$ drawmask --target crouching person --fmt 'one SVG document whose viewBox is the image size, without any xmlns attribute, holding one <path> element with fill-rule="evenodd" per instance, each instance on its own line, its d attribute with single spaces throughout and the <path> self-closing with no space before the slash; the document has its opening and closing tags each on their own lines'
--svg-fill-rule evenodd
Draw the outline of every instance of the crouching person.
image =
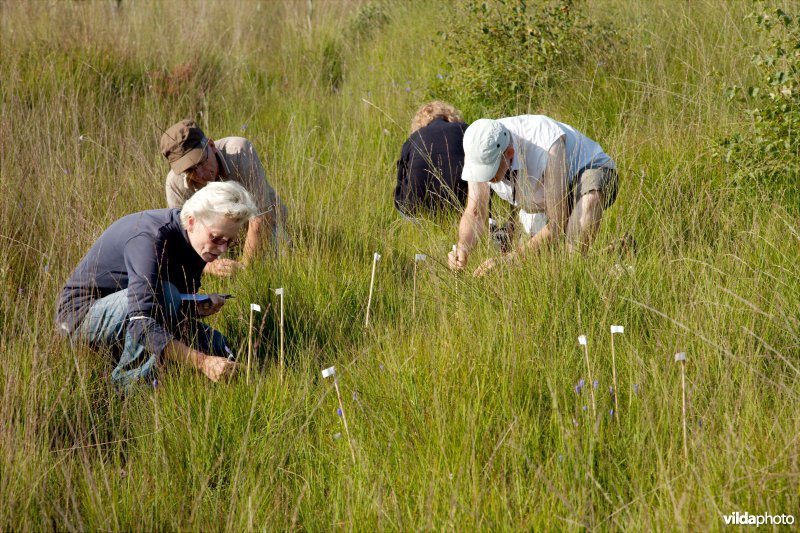
<svg viewBox="0 0 800 533">
<path fill-rule="evenodd" d="M 197 294 L 201 284 L 201 275 L 206 264 L 213 262 L 231 246 L 242 228 L 258 212 L 248 192 L 237 182 L 210 183 L 186 201 L 182 209 L 160 209 L 144 211 L 124 216 L 108 227 L 83 258 L 66 283 L 58 299 L 56 320 L 59 331 L 74 341 L 83 342 L 96 349 L 108 347 L 119 359 L 112 373 L 112 380 L 119 389 L 126 390 L 138 381 L 152 382 L 159 368 L 170 363 L 194 367 L 214 382 L 227 377 L 235 371 L 237 364 L 227 359 L 227 341 L 221 333 L 197 319 L 219 312 L 226 301 L 220 294 L 210 294 L 207 302 L 187 305 L 180 294 Z"/>
</svg>

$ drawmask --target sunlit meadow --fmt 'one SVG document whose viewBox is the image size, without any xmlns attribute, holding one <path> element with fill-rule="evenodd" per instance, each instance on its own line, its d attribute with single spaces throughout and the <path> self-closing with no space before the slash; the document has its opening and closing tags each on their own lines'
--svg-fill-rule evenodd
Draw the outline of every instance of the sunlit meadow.
<svg viewBox="0 0 800 533">
<path fill-rule="evenodd" d="M 61 530 L 720 530 L 729 513 L 800 515 L 800 226 L 797 211 L 733 181 L 734 170 L 715 156 L 720 139 L 749 127 L 743 104 L 724 98 L 725 87 L 753 82 L 749 47 L 759 45 L 747 1 L 591 0 L 583 8 L 589 17 L 612 22 L 624 41 L 614 57 L 592 62 L 592 52 L 540 98 L 503 111 L 508 115 L 542 111 L 599 140 L 620 166 L 621 190 L 589 255 L 575 258 L 555 249 L 478 279 L 446 270 L 446 253 L 455 241 L 458 214 L 414 223 L 397 216 L 392 203 L 396 159 L 413 113 L 446 70 L 439 33 L 450 26 L 448 5 L 437 2 L 285 1 L 0 1 L 0 6 L 0 354 L 0 530 Z M 256 143 L 271 182 L 289 207 L 293 248 L 265 254 L 255 266 L 231 279 L 205 279 L 204 288 L 235 294 L 213 324 L 229 334 L 241 360 L 246 360 L 251 301 L 263 307 L 251 327 L 256 363 L 252 376 L 214 385 L 195 373 L 167 368 L 155 390 L 145 386 L 123 398 L 111 388 L 109 356 L 65 343 L 54 335 L 55 298 L 72 269 L 107 225 L 126 213 L 164 206 L 165 163 L 157 150 L 160 131 L 185 116 L 197 119 L 212 139 L 241 134 Z M 285 287 L 286 370 L 280 372 L 277 287 Z M 612 244 L 628 232 L 639 243 L 635 255 L 617 254 Z M 321 369 L 334 365 L 348 427 L 345 431 L 332 378 L 323 379 Z M 374 252 L 380 252 L 368 327 L 364 325 Z M 617 388 L 612 388 L 611 324 L 625 326 L 614 338 Z M 412 316 L 414 256 L 428 254 L 416 271 L 416 314 Z M 686 352 L 684 392 L 675 352 Z M 496 253 L 485 243 L 470 263 Z M 481 118 L 479 109 L 469 108 L 467 121 Z M 796 1 L 781 4 L 800 14 Z"/>
</svg>

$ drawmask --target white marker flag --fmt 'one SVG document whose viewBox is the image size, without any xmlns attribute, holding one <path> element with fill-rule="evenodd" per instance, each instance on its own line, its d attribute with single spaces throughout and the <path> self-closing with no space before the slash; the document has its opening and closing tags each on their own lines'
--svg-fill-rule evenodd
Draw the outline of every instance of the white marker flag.
<svg viewBox="0 0 800 533">
<path fill-rule="evenodd" d="M 275 294 L 281 296 L 284 294 L 284 289 L 282 288 L 278 288 L 274 290 Z"/>
<path fill-rule="evenodd" d="M 335 375 L 335 365 L 330 367 L 322 370 L 322 374 L 323 378 L 327 378 L 331 376 Z"/>
<path fill-rule="evenodd" d="M 250 306 L 251 311 L 258 312 L 260 313 L 262 310 L 259 304 L 251 303 Z"/>
<path fill-rule="evenodd" d="M 624 326 L 618 325 L 611 325 L 610 330 L 611 328 L 611 333 L 624 333 Z"/>
<path fill-rule="evenodd" d="M 426 254 L 416 254 L 415 257 L 415 261 L 425 261 L 427 258 Z"/>
<path fill-rule="evenodd" d="M 578 341 L 580 345 L 587 345 L 587 339 L 585 335 L 582 335 L 578 337 Z"/>
<path fill-rule="evenodd" d="M 684 352 L 680 352 L 675 354 L 675 361 L 677 362 L 682 361 L 686 361 L 686 353 Z"/>
<path fill-rule="evenodd" d="M 381 257 L 381 255 L 377 252 L 375 252 L 374 255 L 374 259 L 375 261 L 379 261 Z"/>
</svg>

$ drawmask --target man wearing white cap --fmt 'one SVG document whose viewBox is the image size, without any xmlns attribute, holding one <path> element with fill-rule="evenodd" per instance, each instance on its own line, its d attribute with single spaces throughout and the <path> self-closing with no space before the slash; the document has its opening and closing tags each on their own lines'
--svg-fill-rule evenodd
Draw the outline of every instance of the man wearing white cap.
<svg viewBox="0 0 800 533">
<path fill-rule="evenodd" d="M 569 251 L 586 251 L 596 236 L 603 213 L 616 199 L 618 180 L 614 162 L 597 143 L 569 126 L 542 115 L 524 115 L 495 120 L 485 119 L 476 120 L 465 132 L 464 141 L 465 162 L 461 178 L 468 182 L 468 201 L 459 225 L 458 249 L 449 253 L 448 262 L 451 269 L 460 270 L 466 267 L 469 255 L 487 225 L 490 189 L 505 200 L 529 213 L 546 215 L 546 224 L 523 245 L 498 259 L 487 259 L 473 274 L 480 277 L 499 262 L 510 261 L 565 237 Z"/>
</svg>

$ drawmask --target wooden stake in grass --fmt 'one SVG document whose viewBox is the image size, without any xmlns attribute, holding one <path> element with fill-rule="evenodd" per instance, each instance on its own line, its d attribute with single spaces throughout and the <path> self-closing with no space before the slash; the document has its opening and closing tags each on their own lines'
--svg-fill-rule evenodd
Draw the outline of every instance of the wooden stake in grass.
<svg viewBox="0 0 800 533">
<path fill-rule="evenodd" d="M 276 295 L 280 296 L 280 383 L 283 384 L 284 376 L 285 357 L 284 352 L 284 288 L 278 288 L 274 290 Z"/>
<path fill-rule="evenodd" d="M 675 361 L 681 363 L 681 373 L 682 395 L 682 414 L 683 436 L 683 446 L 685 459 L 688 463 L 687 429 L 686 422 L 686 397 L 685 376 L 686 352 L 680 352 L 675 354 Z"/>
<path fill-rule="evenodd" d="M 416 290 L 417 268 L 418 262 L 427 260 L 427 256 L 424 254 L 415 254 L 414 270 L 413 281 L 412 304 L 412 317 L 415 317 L 415 306 Z"/>
<path fill-rule="evenodd" d="M 247 363 L 246 378 L 249 385 L 250 381 L 250 373 L 252 354 L 252 338 L 253 322 L 254 312 L 261 312 L 261 308 L 260 305 L 251 302 L 250 307 L 249 327 L 248 336 L 248 354 Z"/>
<path fill-rule="evenodd" d="M 580 335 L 578 338 L 579 345 L 584 346 L 585 360 L 589 382 L 591 385 L 590 391 L 591 393 L 593 414 L 595 421 L 597 417 L 596 412 L 596 404 L 594 390 L 594 383 L 591 372 L 589 359 L 587 339 L 585 335 Z"/>
<path fill-rule="evenodd" d="M 624 327 L 620 325 L 611 325 L 610 329 L 611 333 L 611 342 L 612 364 L 612 373 L 614 402 L 615 406 L 614 408 L 615 418 L 619 424 L 618 392 L 616 376 L 615 354 L 614 341 L 614 333 L 624 333 Z"/>
<path fill-rule="evenodd" d="M 372 271 L 368 301 L 368 304 L 366 312 L 365 327 L 369 327 L 369 321 L 371 302 L 373 291 L 375 275 L 378 261 L 380 260 L 381 256 L 378 252 L 375 252 L 374 255 Z"/>
<path fill-rule="evenodd" d="M 339 406 L 339 413 L 342 418 L 345 431 L 348 441 L 351 453 L 351 458 L 355 464 L 355 458 L 354 451 L 343 406 L 341 395 L 338 385 L 338 381 L 334 366 L 330 367 L 322 370 L 322 374 L 323 378 L 333 377 L 335 390 L 337 395 Z"/>
</svg>

